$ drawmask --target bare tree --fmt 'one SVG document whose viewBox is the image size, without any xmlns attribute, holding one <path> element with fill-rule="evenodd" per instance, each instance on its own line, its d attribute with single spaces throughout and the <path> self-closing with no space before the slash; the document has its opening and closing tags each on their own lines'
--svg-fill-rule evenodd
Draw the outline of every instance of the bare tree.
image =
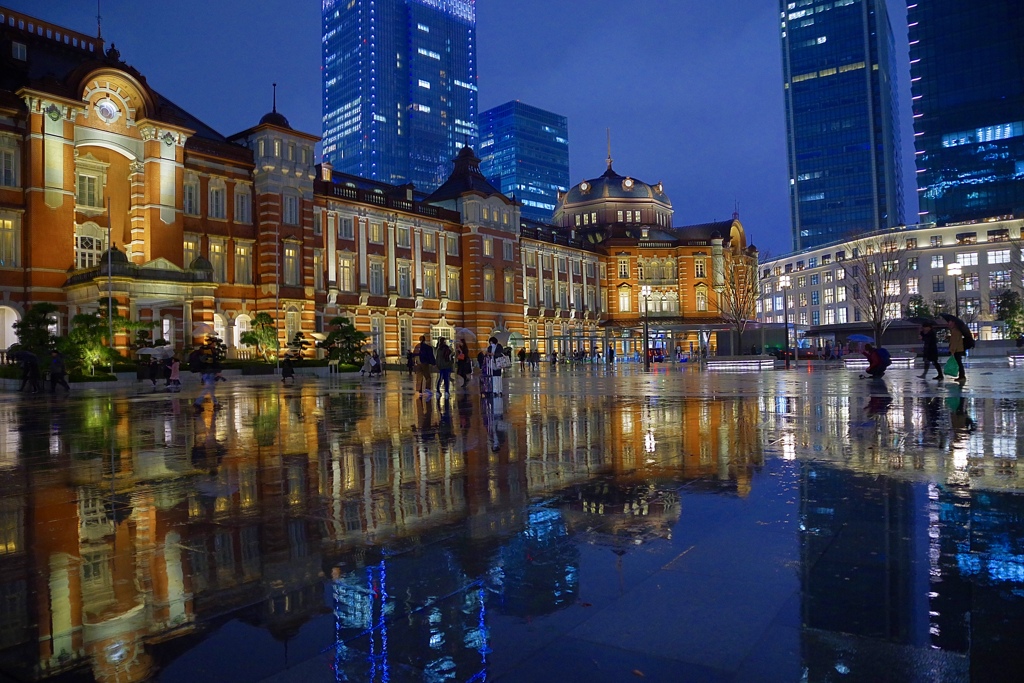
<svg viewBox="0 0 1024 683">
<path fill-rule="evenodd" d="M 863 319 L 871 325 L 876 340 L 880 345 L 885 331 L 893 321 L 902 318 L 906 293 L 906 282 L 909 266 L 905 239 L 896 233 L 887 233 L 863 239 L 853 239 L 845 245 L 845 257 L 839 264 L 844 272 L 849 296 L 860 311 Z"/>
<path fill-rule="evenodd" d="M 734 354 L 742 354 L 743 342 L 743 335 L 748 325 L 756 319 L 756 305 L 760 296 L 759 265 L 771 259 L 769 251 L 759 253 L 756 249 L 749 249 L 738 254 L 733 253 L 727 262 L 723 279 L 717 288 L 717 296 L 713 297 L 714 304 L 720 316 L 735 332 Z"/>
</svg>

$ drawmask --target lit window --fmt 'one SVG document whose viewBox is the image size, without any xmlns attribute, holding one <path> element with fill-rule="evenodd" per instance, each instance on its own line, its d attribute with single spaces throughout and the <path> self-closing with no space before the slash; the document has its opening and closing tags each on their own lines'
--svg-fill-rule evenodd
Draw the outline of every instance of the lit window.
<svg viewBox="0 0 1024 683">
<path fill-rule="evenodd" d="M 432 232 L 424 232 L 422 236 L 423 244 L 422 250 L 425 252 L 436 252 L 436 235 Z"/>
<path fill-rule="evenodd" d="M 503 294 L 505 303 L 515 303 L 515 275 L 514 271 L 508 270 L 504 273 Z"/>
<path fill-rule="evenodd" d="M 235 249 L 234 280 L 236 284 L 252 284 L 252 244 L 236 244 Z"/>
<path fill-rule="evenodd" d="M 369 289 L 371 294 L 376 295 L 380 295 L 384 294 L 384 263 L 377 261 L 369 263 Z"/>
<path fill-rule="evenodd" d="M 447 285 L 447 290 L 448 298 L 454 301 L 461 300 L 461 289 L 460 274 L 458 270 L 453 269 L 448 271 L 447 276 L 448 280 Z"/>
<path fill-rule="evenodd" d="M 695 271 L 695 278 L 706 278 L 706 259 L 698 259 L 694 261 Z"/>
<path fill-rule="evenodd" d="M 294 244 L 286 244 L 284 247 L 284 269 L 283 276 L 285 285 L 295 286 L 299 285 L 299 246 Z"/>
<path fill-rule="evenodd" d="M 494 301 L 495 297 L 495 275 L 493 270 L 489 268 L 485 269 L 483 274 L 484 278 L 484 284 L 483 297 L 486 302 Z"/>
<path fill-rule="evenodd" d="M 183 268 L 189 268 L 199 254 L 199 240 L 198 236 L 192 235 L 185 235 L 183 241 Z"/>
<path fill-rule="evenodd" d="M 483 240 L 483 256 L 490 257 L 494 255 L 493 239 L 489 237 L 485 237 Z"/>
<path fill-rule="evenodd" d="M 450 256 L 458 256 L 459 252 L 459 243 L 457 235 L 446 235 L 446 253 Z"/>
<path fill-rule="evenodd" d="M 14 267 L 18 266 L 18 252 L 19 238 L 17 227 L 16 218 L 9 216 L 0 215 L 0 267 Z"/>
<path fill-rule="evenodd" d="M 102 207 L 102 201 L 99 178 L 93 175 L 79 174 L 77 178 L 77 186 L 76 201 L 78 205 L 89 207 Z"/>
<path fill-rule="evenodd" d="M 322 249 L 313 249 L 313 286 L 316 291 L 322 291 L 324 283 L 323 272 L 323 258 Z"/>
<path fill-rule="evenodd" d="M 354 267 L 354 261 L 351 255 L 339 255 L 337 279 L 337 286 L 340 291 L 349 293 L 353 292 L 355 288 Z"/>
<path fill-rule="evenodd" d="M 75 234 L 75 262 L 76 268 L 89 268 L 99 264 L 101 256 L 105 250 L 106 242 L 106 232 L 92 223 L 77 227 Z"/>
<path fill-rule="evenodd" d="M 425 267 L 423 273 L 423 287 L 422 289 L 424 297 L 430 299 L 436 298 L 437 294 L 437 270 L 433 267 Z"/>
<path fill-rule="evenodd" d="M 209 243 L 209 259 L 213 269 L 214 281 L 221 283 L 226 282 L 226 270 L 225 243 L 223 239 L 214 238 L 210 238 Z"/>
<path fill-rule="evenodd" d="M 703 288 L 698 288 L 696 292 L 696 306 L 697 310 L 702 312 L 708 310 L 708 301 L 707 290 Z"/>
<path fill-rule="evenodd" d="M 629 259 L 618 259 L 618 274 L 619 278 L 628 279 L 630 276 Z"/>
<path fill-rule="evenodd" d="M 384 232 L 382 224 L 377 222 L 370 223 L 369 230 L 368 239 L 370 243 L 380 244 L 384 242 Z"/>
</svg>

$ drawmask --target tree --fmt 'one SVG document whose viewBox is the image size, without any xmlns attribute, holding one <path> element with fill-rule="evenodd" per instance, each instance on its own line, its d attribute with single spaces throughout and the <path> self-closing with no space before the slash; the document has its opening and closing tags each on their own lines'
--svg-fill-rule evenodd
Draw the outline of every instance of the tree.
<svg viewBox="0 0 1024 683">
<path fill-rule="evenodd" d="M 71 323 L 71 328 L 67 337 L 60 338 L 57 343 L 58 349 L 65 355 L 72 365 L 81 368 L 86 374 L 94 375 L 96 366 L 112 364 L 120 355 L 109 346 L 110 328 L 106 316 L 98 313 L 83 313 L 73 316 Z"/>
<path fill-rule="evenodd" d="M 881 344 L 885 331 L 893 321 L 902 318 L 904 295 L 903 288 L 909 268 L 906 241 L 896 233 L 885 233 L 871 238 L 852 240 L 844 247 L 848 257 L 839 262 L 845 276 L 847 290 L 856 307 L 860 309 L 863 319 L 871 325 L 877 343 Z"/>
<path fill-rule="evenodd" d="M 1024 303 L 1020 294 L 1016 291 L 1008 290 L 998 295 L 997 302 L 997 319 L 1006 323 L 1006 338 L 1017 338 L 1024 334 Z"/>
<path fill-rule="evenodd" d="M 328 349 L 330 356 L 345 364 L 358 364 L 362 345 L 366 338 L 365 334 L 357 330 L 354 325 L 349 319 L 342 317 L 336 317 L 330 321 L 331 330 L 326 339 L 322 344 L 323 348 Z"/>
<path fill-rule="evenodd" d="M 288 344 L 288 355 L 301 359 L 306 349 L 310 348 L 312 344 L 301 331 L 295 333 L 293 338 Z"/>
<path fill-rule="evenodd" d="M 735 332 L 734 354 L 741 354 L 743 347 L 743 335 L 749 323 L 756 319 L 756 305 L 760 295 L 757 251 L 752 249 L 746 253 L 734 254 L 727 262 L 719 290 L 713 299 L 720 315 Z M 764 263 L 766 252 L 760 262 Z"/>
<path fill-rule="evenodd" d="M 205 347 L 211 351 L 212 362 L 218 365 L 222 363 L 225 359 L 227 354 L 227 346 L 223 340 L 214 334 L 207 334 L 205 340 Z"/>
<path fill-rule="evenodd" d="M 58 309 L 53 303 L 41 302 L 31 306 L 22 319 L 13 325 L 17 336 L 19 349 L 43 356 L 55 348 L 56 338 L 50 329 L 58 323 L 55 314 Z"/>
<path fill-rule="evenodd" d="M 269 362 L 271 353 L 276 354 L 279 348 L 278 336 L 274 320 L 268 313 L 261 312 L 256 314 L 252 321 L 252 328 L 240 336 L 240 342 L 247 345 L 254 346 L 265 361 Z"/>
<path fill-rule="evenodd" d="M 907 310 L 907 317 L 912 318 L 917 317 L 926 318 L 932 316 L 932 312 L 929 306 L 923 296 L 919 294 L 914 294 L 908 299 Z"/>
</svg>

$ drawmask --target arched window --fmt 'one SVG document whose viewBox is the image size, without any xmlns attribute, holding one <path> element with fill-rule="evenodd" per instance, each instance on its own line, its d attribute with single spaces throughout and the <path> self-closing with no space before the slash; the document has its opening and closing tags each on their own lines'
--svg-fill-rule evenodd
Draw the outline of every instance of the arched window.
<svg viewBox="0 0 1024 683">
<path fill-rule="evenodd" d="M 245 314 L 239 314 L 235 319 L 233 339 L 233 345 L 237 348 L 242 348 L 247 347 L 241 341 L 241 336 L 251 330 L 251 319 L 249 315 Z"/>
<path fill-rule="evenodd" d="M 106 248 L 106 232 L 94 223 L 87 223 L 76 228 L 75 235 L 75 268 L 80 269 L 93 267 L 99 264 L 100 258 Z"/>
<path fill-rule="evenodd" d="M 707 289 L 704 287 L 699 287 L 696 291 L 696 311 L 708 311 L 708 298 Z"/>
<path fill-rule="evenodd" d="M 286 311 L 285 322 L 285 329 L 286 335 L 285 344 L 290 343 L 294 338 L 296 333 L 301 330 L 301 315 L 297 307 L 290 305 Z"/>
<path fill-rule="evenodd" d="M 618 289 L 618 298 L 619 302 L 618 306 L 619 312 L 630 312 L 632 309 L 631 305 L 632 295 L 632 289 L 628 286 L 623 286 Z"/>
<path fill-rule="evenodd" d="M 161 321 L 160 338 L 167 342 L 171 346 L 175 346 L 174 331 L 174 318 L 169 315 L 163 317 Z"/>
<path fill-rule="evenodd" d="M 226 322 L 224 316 L 218 313 L 214 313 L 214 335 L 223 341 L 226 339 Z"/>
<path fill-rule="evenodd" d="M 4 350 L 8 349 L 17 342 L 17 336 L 13 325 L 20 320 L 20 315 L 15 309 L 8 306 L 0 306 L 0 350 Z"/>
</svg>

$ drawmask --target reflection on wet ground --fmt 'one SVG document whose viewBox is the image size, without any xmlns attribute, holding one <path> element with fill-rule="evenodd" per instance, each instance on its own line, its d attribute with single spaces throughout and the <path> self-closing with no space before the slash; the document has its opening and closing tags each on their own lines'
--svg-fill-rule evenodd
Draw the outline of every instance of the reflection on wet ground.
<svg viewBox="0 0 1024 683">
<path fill-rule="evenodd" d="M 16 680 L 133 681 L 625 681 L 1016 681 L 1012 665 L 1024 642 L 1024 506 L 1016 468 L 1024 395 L 1013 372 L 977 376 L 967 388 L 929 386 L 906 373 L 875 384 L 836 370 L 716 375 L 661 368 L 653 375 L 602 370 L 509 378 L 509 396 L 494 403 L 467 391 L 440 402 L 415 398 L 408 379 L 393 375 L 378 384 L 347 378 L 283 388 L 272 383 L 232 384 L 222 391 L 223 411 L 193 413 L 187 396 L 124 390 L 54 398 L 0 397 L 0 675 Z"/>
</svg>

